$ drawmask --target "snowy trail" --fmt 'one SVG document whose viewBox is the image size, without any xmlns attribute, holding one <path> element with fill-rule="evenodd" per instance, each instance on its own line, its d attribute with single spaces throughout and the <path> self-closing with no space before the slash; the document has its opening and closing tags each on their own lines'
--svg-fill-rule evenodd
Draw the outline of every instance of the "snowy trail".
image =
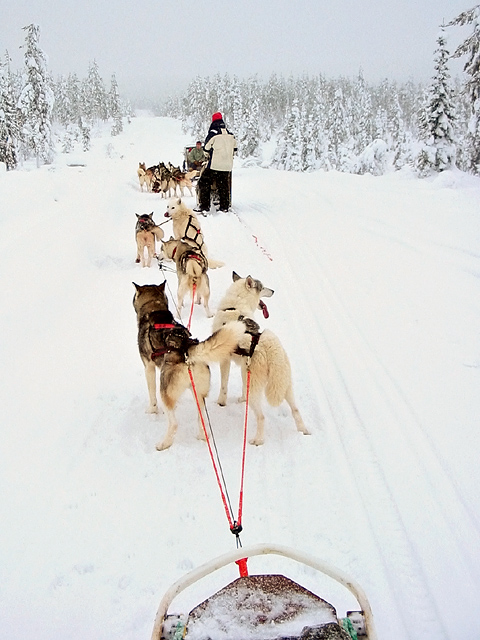
<svg viewBox="0 0 480 640">
<path fill-rule="evenodd" d="M 478 182 L 450 174 L 431 184 L 399 175 L 380 179 L 338 174 L 303 174 L 236 168 L 233 181 L 235 212 L 201 219 L 210 254 L 227 265 L 210 273 L 213 310 L 231 282 L 232 270 L 259 278 L 276 292 L 268 301 L 270 319 L 256 318 L 279 336 L 291 360 L 296 401 L 312 436 L 297 434 L 288 406 L 266 407 L 266 445 L 247 449 L 243 545 L 266 541 L 300 548 L 349 572 L 365 589 L 373 607 L 379 636 L 405 640 L 476 638 L 474 614 L 480 594 L 478 445 L 479 314 Z M 164 278 L 156 266 L 145 270 L 134 264 L 134 214 L 154 211 L 156 222 L 164 222 L 165 202 L 155 194 L 140 193 L 135 173 L 139 161 L 180 163 L 182 146 L 190 141 L 174 120 L 138 117 L 119 138 L 98 138 L 89 154 L 60 158 L 53 167 L 9 174 L 0 179 L 8 209 L 2 223 L 0 267 L 8 303 L 0 319 L 1 331 L 10 338 L 1 345 L 4 379 L 1 388 L 6 433 L 2 450 L 0 515 L 7 526 L 0 529 L 0 546 L 4 550 L 0 604 L 6 624 L 0 631 L 1 640 L 35 636 L 38 640 L 148 638 L 161 594 L 182 574 L 234 546 L 204 443 L 197 440 L 196 410 L 189 394 L 183 395 L 178 408 L 179 429 L 173 446 L 161 454 L 153 448 L 165 431 L 165 415 L 146 415 L 147 390 L 137 349 L 132 283 L 160 283 Z M 244 405 L 235 401 L 241 390 L 240 371 L 233 366 L 227 407 L 216 405 L 220 372 L 213 365 L 209 409 L 234 509 L 237 504 Z M 350 596 L 307 569 L 273 561 L 266 567 L 287 574 L 323 596 L 331 593 L 341 612 L 356 607 Z M 227 570 L 180 600 L 178 607 L 188 608 L 237 575 Z M 195 306 L 191 328 L 199 339 L 211 334 L 211 321 Z M 28 255 L 17 260 L 21 239 L 16 216 L 23 216 L 30 233 Z M 166 273 L 170 289 L 176 293 L 176 274 Z M 250 571 L 266 568 L 253 558 Z M 85 167 L 68 167 L 79 159 Z"/>
<path fill-rule="evenodd" d="M 427 509 L 429 526 L 447 532 L 442 551 L 446 558 L 454 554 L 454 567 L 460 565 L 472 588 L 478 581 L 478 557 L 475 551 L 475 537 L 466 536 L 451 524 L 452 513 L 456 513 L 454 520 L 469 520 L 476 529 L 476 519 L 462 499 L 431 439 L 427 436 L 400 388 L 363 335 L 340 299 L 326 268 L 318 256 L 322 252 L 317 237 L 310 248 L 311 236 L 300 235 L 296 238 L 290 237 L 287 244 L 277 243 L 284 269 L 297 274 L 296 291 L 303 280 L 302 274 L 310 272 L 312 281 L 319 284 L 315 291 L 318 309 L 328 309 L 322 319 L 307 313 L 312 295 L 312 285 L 301 288 L 303 296 L 291 301 L 295 309 L 302 309 L 303 321 L 312 333 L 323 337 L 324 345 L 316 354 L 318 375 L 310 378 L 313 388 L 325 386 L 325 376 L 329 374 L 331 387 L 327 392 L 327 399 L 345 457 L 350 463 L 354 481 L 381 558 L 395 600 L 404 613 L 403 622 L 409 636 L 430 633 L 434 628 L 437 637 L 449 637 L 449 631 L 443 623 L 441 608 L 436 603 L 436 586 L 428 581 L 427 574 L 439 562 L 437 557 L 429 557 L 428 547 L 409 541 L 409 533 L 419 526 Z M 262 210 L 262 232 L 271 239 L 277 228 L 284 229 L 288 221 L 278 219 L 273 210 Z M 410 478 L 417 478 L 422 473 L 422 493 L 407 493 L 406 503 L 404 490 Z M 302 246 L 292 262 L 288 258 L 291 246 Z M 268 222 L 273 220 L 276 224 L 268 229 Z M 294 325 L 299 319 L 291 318 Z"/>
<path fill-rule="evenodd" d="M 336 438 L 338 455 L 343 458 L 337 465 L 349 468 L 351 486 L 348 497 L 344 496 L 344 509 L 349 513 L 361 512 L 358 516 L 367 522 L 390 588 L 392 601 L 401 602 L 400 611 L 410 611 L 402 620 L 409 634 L 419 627 L 418 619 L 422 621 L 423 633 L 437 625 L 438 613 L 433 606 L 430 612 L 425 604 L 431 601 L 431 595 L 418 568 L 418 560 L 408 540 L 406 529 L 369 438 L 367 427 L 370 418 L 361 406 L 363 398 L 378 397 L 378 376 L 369 371 L 367 383 L 364 359 L 356 358 L 355 329 L 336 299 L 334 292 L 327 292 L 327 281 L 324 271 L 313 253 L 304 249 L 294 265 L 290 263 L 287 268 L 298 274 L 310 272 L 314 282 L 322 282 L 322 288 L 316 292 L 322 308 L 327 308 L 335 326 L 331 326 L 312 316 L 309 326 L 315 325 L 314 333 L 323 338 L 322 350 L 312 349 L 314 375 L 309 379 L 313 390 L 327 386 L 326 398 L 333 422 L 334 433 L 330 436 Z M 310 307 L 311 287 L 301 288 L 303 294 L 293 307 L 303 309 L 305 313 Z M 339 482 L 339 475 L 334 471 L 326 481 L 327 486 L 336 486 Z M 418 611 L 412 612 L 412 592 L 414 588 Z M 343 365 L 339 353 L 350 359 L 348 369 Z M 445 633 L 439 626 L 436 631 L 438 637 L 445 637 Z M 375 514 L 382 513 L 382 522 L 375 522 Z M 404 588 L 399 588 L 399 575 L 403 575 Z M 396 448 L 395 460 L 403 457 Z M 331 442 L 326 442 L 326 449 L 331 452 Z M 385 428 L 389 427 L 391 420 L 385 419 Z M 356 366 L 352 368 L 352 358 L 357 359 Z M 352 538 L 349 548 L 354 548 L 355 542 Z M 391 579 L 390 573 L 396 574 L 396 581 Z M 301 281 L 301 276 L 294 284 L 298 287 Z M 272 211 L 265 214 L 272 219 Z M 299 321 L 291 317 L 292 324 Z M 275 232 L 271 228 L 269 238 Z M 382 421 L 377 414 L 376 421 Z M 382 591 L 383 601 L 386 594 Z M 342 474 L 343 483 L 346 477 Z"/>
</svg>

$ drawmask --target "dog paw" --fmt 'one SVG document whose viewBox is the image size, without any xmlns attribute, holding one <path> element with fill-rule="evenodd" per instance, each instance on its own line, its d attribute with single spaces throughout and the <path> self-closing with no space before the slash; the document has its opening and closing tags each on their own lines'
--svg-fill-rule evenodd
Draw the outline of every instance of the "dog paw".
<svg viewBox="0 0 480 640">
<path fill-rule="evenodd" d="M 158 407 L 157 405 L 151 406 L 153 405 L 149 405 L 145 411 L 148 414 L 154 414 L 158 413 Z"/>
<path fill-rule="evenodd" d="M 197 439 L 202 441 L 206 441 L 206 437 L 204 432 L 202 428 L 197 434 Z"/>
<path fill-rule="evenodd" d="M 220 394 L 217 400 L 217 404 L 221 406 L 226 406 L 227 402 L 226 396 Z"/>
<path fill-rule="evenodd" d="M 252 445 L 259 446 L 264 444 L 264 439 L 258 438 L 254 438 L 248 441 Z"/>
<path fill-rule="evenodd" d="M 165 440 L 156 444 L 156 450 L 161 451 L 168 449 L 172 444 L 172 441 L 170 440 Z"/>
<path fill-rule="evenodd" d="M 239 397 L 238 396 L 237 403 L 241 403 L 246 402 L 246 397 L 243 395 Z"/>
</svg>

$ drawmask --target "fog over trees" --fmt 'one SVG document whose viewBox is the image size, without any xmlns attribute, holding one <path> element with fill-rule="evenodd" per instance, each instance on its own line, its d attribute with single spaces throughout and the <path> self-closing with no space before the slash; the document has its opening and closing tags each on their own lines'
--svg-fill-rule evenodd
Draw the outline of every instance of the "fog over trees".
<svg viewBox="0 0 480 640">
<path fill-rule="evenodd" d="M 360 69 L 355 77 L 328 78 L 321 74 L 284 77 L 273 73 L 267 80 L 254 75 L 243 79 L 229 74 L 193 78 L 183 95 L 171 97 L 157 110 L 157 114 L 179 118 L 192 139 L 204 139 L 213 112 L 221 111 L 228 127 L 237 137 L 240 158 L 247 163 L 296 171 L 335 170 L 352 173 L 377 175 L 409 165 L 422 177 L 453 167 L 480 175 L 480 4 L 441 27 L 436 44 L 432 46 L 433 74 L 428 85 L 386 79 L 377 83 L 368 82 Z M 8 51 L 0 62 L 0 159 L 9 170 L 33 156 L 39 164 L 52 160 L 56 141 L 60 141 L 62 152 L 69 153 L 77 144 L 88 150 L 93 128 L 97 122 L 112 121 L 112 136 L 122 132 L 124 120 L 132 115 L 130 106 L 121 99 L 114 73 L 107 89 L 94 59 L 89 66 L 87 77 L 82 79 L 73 72 L 54 80 L 48 71 L 46 57 L 39 44 L 40 30 L 36 24 L 25 27 L 25 64 L 22 70 L 12 71 Z M 447 30 L 453 26 L 464 28 L 465 38 L 451 55 L 447 47 Z M 453 56 L 466 59 L 463 79 L 451 79 L 448 63 Z"/>
</svg>

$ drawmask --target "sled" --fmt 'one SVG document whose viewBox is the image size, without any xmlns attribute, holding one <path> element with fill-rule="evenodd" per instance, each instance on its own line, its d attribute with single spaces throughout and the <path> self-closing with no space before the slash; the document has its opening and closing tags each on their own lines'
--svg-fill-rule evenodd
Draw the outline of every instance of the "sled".
<svg viewBox="0 0 480 640">
<path fill-rule="evenodd" d="M 350 640 L 356 637 L 360 640 L 377 640 L 371 608 L 364 591 L 357 583 L 339 569 L 290 548 L 276 545 L 261 544 L 222 555 L 190 572 L 171 586 L 160 602 L 153 629 L 151 640 L 213 640 Z M 341 584 L 352 593 L 360 606 L 360 610 L 347 612 L 346 617 L 339 620 L 333 605 L 283 575 L 269 574 L 247 575 L 245 559 L 268 554 L 279 555 L 293 560 L 321 572 Z M 174 598 L 188 587 L 212 573 L 234 562 L 240 566 L 240 577 L 210 596 L 191 610 L 188 614 L 169 614 L 169 608 Z"/>
</svg>

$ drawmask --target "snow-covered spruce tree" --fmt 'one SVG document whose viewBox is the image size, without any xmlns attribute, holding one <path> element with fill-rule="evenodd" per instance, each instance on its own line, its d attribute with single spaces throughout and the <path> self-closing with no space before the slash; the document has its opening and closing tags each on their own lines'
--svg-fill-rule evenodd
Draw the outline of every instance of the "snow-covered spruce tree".
<svg viewBox="0 0 480 640">
<path fill-rule="evenodd" d="M 373 140 L 372 104 L 371 100 L 371 96 L 361 70 L 353 87 L 353 94 L 350 100 L 352 113 L 352 132 L 354 140 L 354 151 L 356 155 L 360 155 Z"/>
<path fill-rule="evenodd" d="M 99 120 L 106 121 L 109 115 L 108 106 L 108 96 L 102 79 L 99 72 L 98 66 L 95 60 L 89 66 L 87 77 L 82 84 L 82 114 L 92 125 Z"/>
<path fill-rule="evenodd" d="M 339 85 L 335 92 L 334 100 L 330 107 L 327 118 L 326 125 L 326 130 L 329 143 L 329 162 L 332 168 L 341 171 L 348 171 L 347 167 L 348 163 L 348 144 L 350 139 L 349 120 L 347 117 L 344 101 L 343 89 Z"/>
<path fill-rule="evenodd" d="M 461 79 L 457 77 L 454 80 L 454 87 L 453 91 L 455 106 L 455 137 L 457 142 L 456 149 L 456 166 L 463 171 L 469 172 L 470 168 L 470 159 L 468 133 L 468 125 L 470 118 L 470 109 L 468 101 L 468 97 L 463 89 L 463 85 Z"/>
<path fill-rule="evenodd" d="M 51 79 L 47 69 L 46 55 L 39 46 L 39 40 L 40 30 L 38 25 L 32 24 L 23 28 L 26 32 L 25 53 L 25 70 L 23 76 L 23 85 L 18 101 L 18 108 L 21 114 L 21 134 L 26 151 L 31 153 L 36 157 L 37 165 L 50 162 L 53 157 L 52 128 L 52 114 L 54 103 L 54 96 Z"/>
<path fill-rule="evenodd" d="M 280 135 L 274 157 L 274 164 L 279 168 L 296 171 L 301 170 L 303 148 L 302 129 L 302 122 L 297 99 L 295 98 L 291 107 L 289 115 L 287 117 L 284 128 Z"/>
<path fill-rule="evenodd" d="M 437 39 L 437 48 L 434 55 L 434 66 L 435 72 L 427 96 L 420 122 L 422 137 L 425 143 L 424 147 L 420 152 L 416 164 L 420 175 L 426 175 L 430 170 L 439 172 L 450 168 L 454 165 L 455 159 L 454 111 L 453 94 L 448 67 L 449 54 L 446 48 L 446 40 L 443 25 Z"/>
<path fill-rule="evenodd" d="M 446 26 L 462 26 L 470 24 L 474 27 L 470 36 L 458 46 L 452 57 L 458 58 L 466 54 L 467 60 L 464 66 L 464 71 L 467 77 L 465 89 L 469 98 L 470 108 L 470 117 L 466 139 L 466 147 L 463 151 L 465 163 L 470 171 L 476 174 L 480 174 L 480 4 L 462 13 Z"/>
<path fill-rule="evenodd" d="M 17 165 L 17 158 L 16 141 L 19 135 L 18 113 L 15 104 L 16 103 L 12 78 L 10 70 L 10 59 L 7 51 L 4 62 L 0 62 L 0 162 L 5 163 L 7 170 L 15 169 Z"/>
<path fill-rule="evenodd" d="M 109 110 L 110 114 L 114 121 L 112 126 L 111 135 L 115 136 L 122 132 L 123 130 L 122 108 L 121 106 L 117 83 L 115 74 L 113 74 L 111 80 L 111 86 L 109 96 Z"/>
<path fill-rule="evenodd" d="M 68 85 L 68 79 L 64 76 L 60 76 L 53 86 L 54 94 L 55 97 L 53 113 L 53 118 L 65 127 L 71 122 L 68 104 L 69 100 Z"/>
<path fill-rule="evenodd" d="M 208 79 L 196 76 L 193 81 L 189 84 L 185 98 L 183 102 L 183 110 L 182 123 L 185 131 L 190 131 L 195 138 L 202 140 L 206 136 L 205 127 L 205 122 L 207 117 L 208 103 L 207 105 L 208 91 Z"/>
<path fill-rule="evenodd" d="M 243 124 L 241 138 L 236 133 L 239 146 L 239 154 L 241 158 L 254 157 L 258 157 L 258 152 L 260 140 L 260 123 L 259 121 L 260 107 L 259 101 L 260 93 L 258 80 L 255 76 L 245 87 L 245 97 L 243 101 L 244 111 L 242 120 Z"/>
</svg>

